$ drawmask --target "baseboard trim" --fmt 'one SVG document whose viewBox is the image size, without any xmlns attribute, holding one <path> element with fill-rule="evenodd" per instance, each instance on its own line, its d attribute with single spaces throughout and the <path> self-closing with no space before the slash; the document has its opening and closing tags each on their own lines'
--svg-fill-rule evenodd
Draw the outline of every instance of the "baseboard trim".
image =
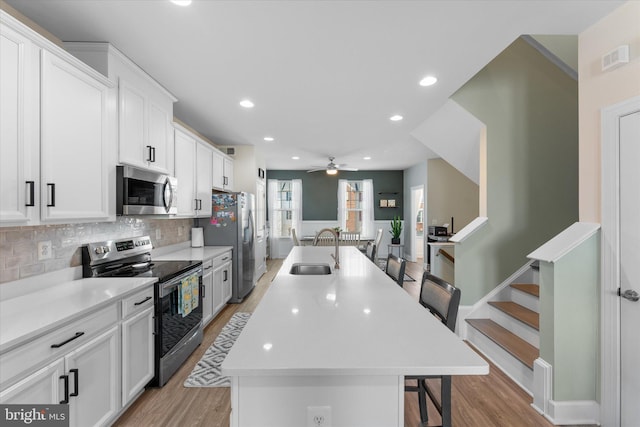
<svg viewBox="0 0 640 427">
<path fill-rule="evenodd" d="M 600 406 L 598 402 L 589 400 L 571 401 L 559 401 L 549 400 L 548 405 L 549 410 L 545 417 L 555 425 L 595 424 L 600 425 Z"/>
</svg>

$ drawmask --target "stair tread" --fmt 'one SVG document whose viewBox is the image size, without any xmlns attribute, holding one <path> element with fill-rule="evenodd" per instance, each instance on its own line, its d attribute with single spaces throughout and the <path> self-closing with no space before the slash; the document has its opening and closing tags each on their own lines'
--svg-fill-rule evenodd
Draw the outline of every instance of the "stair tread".
<svg viewBox="0 0 640 427">
<path fill-rule="evenodd" d="M 464 319 L 473 327 L 486 336 L 513 356 L 532 370 L 535 359 L 539 357 L 539 350 L 521 338 L 489 319 Z"/>
<path fill-rule="evenodd" d="M 532 295 L 539 297 L 539 285 L 535 284 L 518 283 L 509 285 L 513 288 Z"/>
<path fill-rule="evenodd" d="M 516 303 L 509 301 L 490 301 L 488 305 L 494 306 L 512 317 L 537 330 L 539 330 L 539 314 Z"/>
</svg>

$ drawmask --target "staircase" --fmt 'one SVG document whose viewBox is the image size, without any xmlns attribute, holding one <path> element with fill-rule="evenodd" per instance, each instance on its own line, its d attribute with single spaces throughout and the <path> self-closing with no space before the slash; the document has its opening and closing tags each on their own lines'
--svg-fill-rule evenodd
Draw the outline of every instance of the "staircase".
<svg viewBox="0 0 640 427">
<path fill-rule="evenodd" d="M 507 282 L 487 301 L 467 316 L 467 340 L 490 359 L 502 370 L 530 394 L 532 394 L 533 380 L 533 365 L 539 354 L 539 287 L 537 283 L 538 273 L 537 264 L 532 264 L 529 269 L 524 272 L 511 283 Z"/>
</svg>

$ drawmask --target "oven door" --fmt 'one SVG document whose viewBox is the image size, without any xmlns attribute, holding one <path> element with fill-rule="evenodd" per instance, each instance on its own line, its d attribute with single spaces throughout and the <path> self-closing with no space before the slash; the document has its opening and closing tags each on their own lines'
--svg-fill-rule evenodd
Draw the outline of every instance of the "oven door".
<svg viewBox="0 0 640 427">
<path fill-rule="evenodd" d="M 117 166 L 117 213 L 121 215 L 168 215 L 177 214 L 177 179 L 173 177 L 127 166 Z"/>
<path fill-rule="evenodd" d="M 156 318 L 160 321 L 157 328 L 160 340 L 157 357 L 161 358 L 169 353 L 190 333 L 201 326 L 203 314 L 201 287 L 202 289 L 202 268 L 201 266 L 165 283 L 159 283 L 159 294 L 157 312 Z M 181 313 L 180 306 L 180 295 L 182 286 L 182 280 L 196 273 L 198 280 L 198 305 L 185 315 Z"/>
</svg>

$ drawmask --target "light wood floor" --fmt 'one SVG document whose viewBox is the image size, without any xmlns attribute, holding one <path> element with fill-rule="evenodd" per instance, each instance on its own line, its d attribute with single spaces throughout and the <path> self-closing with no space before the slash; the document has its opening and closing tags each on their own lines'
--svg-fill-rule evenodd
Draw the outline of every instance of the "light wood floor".
<svg viewBox="0 0 640 427">
<path fill-rule="evenodd" d="M 203 343 L 163 388 L 146 390 L 142 395 L 121 417 L 114 425 L 120 427 L 130 426 L 134 427 L 159 426 L 178 427 L 197 426 L 208 427 L 229 426 L 230 402 L 230 388 L 184 388 L 183 383 L 195 365 L 226 323 L 235 312 L 252 312 L 260 301 L 281 265 L 283 260 L 270 260 L 268 264 L 268 271 L 259 281 L 250 296 L 241 304 L 229 304 L 205 330 Z M 530 407 L 531 397 L 519 388 L 492 364 L 488 376 L 457 376 L 453 378 L 452 396 L 453 408 L 452 421 L 454 426 L 502 426 L 507 427 L 552 426 L 549 422 Z M 405 427 L 415 427 L 419 425 L 419 414 L 416 393 L 405 393 Z M 417 280 L 405 283 L 404 288 L 417 299 L 422 271 L 422 260 L 417 263 L 409 263 L 406 272 Z M 433 409 L 428 412 L 435 415 L 430 419 L 430 425 L 441 422 Z"/>
</svg>

